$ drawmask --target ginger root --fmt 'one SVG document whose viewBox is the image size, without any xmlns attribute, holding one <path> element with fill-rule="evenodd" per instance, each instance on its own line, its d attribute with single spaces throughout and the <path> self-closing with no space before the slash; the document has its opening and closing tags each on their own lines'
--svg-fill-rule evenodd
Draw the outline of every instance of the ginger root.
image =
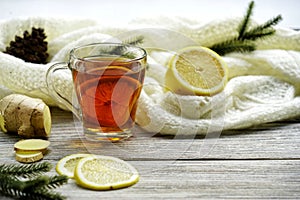
<svg viewBox="0 0 300 200">
<path fill-rule="evenodd" d="M 0 127 L 3 132 L 17 132 L 21 137 L 30 138 L 46 138 L 50 135 L 51 129 L 51 115 L 49 107 L 40 99 L 28 97 L 28 96 L 16 94 L 12 94 L 7 96 L 0 100 Z"/>
</svg>

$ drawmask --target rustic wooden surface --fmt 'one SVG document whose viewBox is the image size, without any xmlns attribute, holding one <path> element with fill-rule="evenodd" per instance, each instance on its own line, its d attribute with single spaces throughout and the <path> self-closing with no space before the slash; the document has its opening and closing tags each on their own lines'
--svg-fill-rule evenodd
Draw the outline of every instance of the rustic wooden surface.
<svg viewBox="0 0 300 200">
<path fill-rule="evenodd" d="M 223 199 L 296 199 L 300 197 L 300 119 L 294 119 L 289 121 L 273 123 L 245 130 L 223 132 L 221 136 L 216 138 L 187 138 L 181 139 L 170 137 L 154 135 L 138 130 L 136 136 L 127 141 L 113 144 L 109 143 L 105 144 L 87 141 L 79 134 L 75 125 L 72 114 L 55 108 L 52 111 L 52 134 L 49 139 L 51 143 L 48 154 L 44 157 L 44 161 L 49 161 L 55 166 L 59 159 L 67 155 L 75 153 L 92 153 L 119 157 L 129 162 L 140 171 L 140 181 L 132 187 L 110 191 L 93 191 L 81 188 L 71 181 L 57 190 L 70 199 L 180 199 L 218 198 Z M 0 133 L 0 163 L 15 163 L 14 159 L 13 144 L 21 138 L 17 136 Z M 55 174 L 55 168 L 48 174 Z M 10 199 L 1 196 L 0 199 Z"/>
</svg>

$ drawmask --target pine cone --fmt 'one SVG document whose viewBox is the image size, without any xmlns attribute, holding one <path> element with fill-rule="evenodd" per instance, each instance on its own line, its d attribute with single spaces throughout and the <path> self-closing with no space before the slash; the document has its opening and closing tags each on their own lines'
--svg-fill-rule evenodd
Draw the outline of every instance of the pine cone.
<svg viewBox="0 0 300 200">
<path fill-rule="evenodd" d="M 45 32 L 44 34 L 44 29 L 40 28 L 36 28 L 32 27 L 32 32 L 30 35 L 28 31 L 23 32 L 23 38 L 18 36 L 15 36 L 15 41 L 10 41 L 10 46 L 6 47 L 6 51 L 3 53 L 6 53 L 22 59 L 27 62 L 42 64 L 45 64 L 48 57 L 49 56 L 47 52 L 47 44 L 49 44 L 45 41 L 46 37 Z"/>
</svg>

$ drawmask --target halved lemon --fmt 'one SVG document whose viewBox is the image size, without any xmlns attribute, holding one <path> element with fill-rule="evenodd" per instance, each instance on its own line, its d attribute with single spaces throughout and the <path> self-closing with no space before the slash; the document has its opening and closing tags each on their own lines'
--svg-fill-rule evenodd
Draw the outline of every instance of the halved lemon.
<svg viewBox="0 0 300 200">
<path fill-rule="evenodd" d="M 136 183 L 139 179 L 139 175 L 137 170 L 133 166 L 126 162 L 120 159 L 115 157 L 95 155 L 91 155 L 80 160 L 77 165 L 75 169 L 74 177 L 77 184 L 85 188 L 96 190 L 105 190 L 116 189 L 130 186 Z"/>
<path fill-rule="evenodd" d="M 90 154 L 74 154 L 63 157 L 58 163 L 57 162 L 56 169 L 57 173 L 61 175 L 65 175 L 70 178 L 74 178 L 74 174 L 75 168 L 79 160 L 85 157 L 90 156 Z"/>
<path fill-rule="evenodd" d="M 187 95 L 213 95 L 222 91 L 227 83 L 228 72 L 226 63 L 223 60 L 217 53 L 205 47 L 199 46 L 190 46 L 192 47 L 187 47 L 180 50 L 170 59 L 169 66 L 165 78 L 165 85 L 167 89 L 175 93 Z"/>
</svg>

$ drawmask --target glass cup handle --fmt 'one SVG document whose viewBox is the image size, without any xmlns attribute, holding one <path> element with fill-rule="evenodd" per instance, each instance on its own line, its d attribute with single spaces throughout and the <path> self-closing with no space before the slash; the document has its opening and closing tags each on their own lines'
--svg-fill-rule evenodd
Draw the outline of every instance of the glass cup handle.
<svg viewBox="0 0 300 200">
<path fill-rule="evenodd" d="M 79 109 L 74 107 L 70 101 L 66 98 L 63 97 L 57 90 L 54 85 L 55 85 L 53 79 L 54 81 L 54 73 L 58 71 L 59 70 L 68 70 L 70 73 L 70 70 L 67 63 L 61 62 L 63 63 L 57 63 L 53 65 L 47 70 L 46 75 L 46 82 L 48 90 L 48 91 L 51 96 L 55 100 L 61 105 L 72 111 L 73 114 L 78 118 L 80 117 L 80 113 Z"/>
</svg>

